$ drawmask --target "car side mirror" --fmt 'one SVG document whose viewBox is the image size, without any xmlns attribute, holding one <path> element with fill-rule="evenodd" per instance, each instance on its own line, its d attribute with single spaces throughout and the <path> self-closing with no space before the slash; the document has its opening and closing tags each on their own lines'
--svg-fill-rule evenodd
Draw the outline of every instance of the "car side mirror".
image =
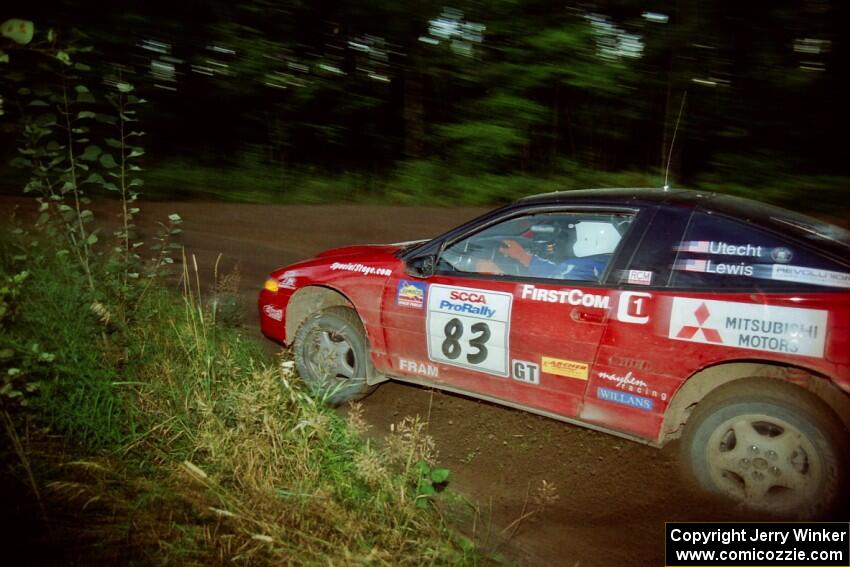
<svg viewBox="0 0 850 567">
<path fill-rule="evenodd" d="M 436 271 L 436 257 L 431 255 L 418 257 L 409 260 L 406 265 L 406 272 L 410 275 L 421 278 L 427 278 L 433 276 Z"/>
</svg>

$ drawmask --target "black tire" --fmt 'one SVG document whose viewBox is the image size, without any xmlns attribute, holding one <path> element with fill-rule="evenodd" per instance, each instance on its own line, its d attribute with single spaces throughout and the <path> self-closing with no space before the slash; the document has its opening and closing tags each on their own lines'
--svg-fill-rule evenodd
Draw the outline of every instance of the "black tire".
<svg viewBox="0 0 850 567">
<path fill-rule="evenodd" d="M 753 378 L 723 386 L 699 403 L 688 421 L 681 445 L 683 461 L 703 488 L 729 497 L 748 508 L 790 518 L 813 518 L 826 516 L 843 502 L 846 493 L 847 463 L 847 432 L 830 408 L 811 393 L 793 385 L 768 379 Z"/>
<path fill-rule="evenodd" d="M 329 405 L 334 406 L 361 399 L 373 391 L 376 386 L 367 385 L 367 378 L 372 372 L 368 342 L 363 326 L 356 313 L 348 307 L 334 306 L 313 314 L 301 324 L 296 334 L 293 346 L 296 369 L 311 391 Z"/>
</svg>

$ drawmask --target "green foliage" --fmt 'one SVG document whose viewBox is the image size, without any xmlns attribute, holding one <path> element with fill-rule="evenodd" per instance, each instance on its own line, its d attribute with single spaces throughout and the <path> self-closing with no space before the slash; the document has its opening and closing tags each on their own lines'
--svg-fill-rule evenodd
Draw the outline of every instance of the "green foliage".
<svg viewBox="0 0 850 567">
<path fill-rule="evenodd" d="M 197 286 L 187 284 L 180 299 L 156 281 L 140 297 L 135 316 L 123 322 L 114 312 L 115 306 L 94 299 L 82 284 L 81 267 L 66 255 L 56 255 L 51 243 L 39 242 L 27 259 L 29 277 L 7 276 L 16 283 L 14 326 L 4 327 L 0 339 L 50 345 L 52 353 L 39 370 L 40 388 L 29 395 L 34 419 L 93 455 L 73 462 L 109 459 L 111 454 L 123 480 L 90 486 L 79 482 L 54 481 L 54 487 L 72 487 L 75 494 L 97 494 L 95 501 L 114 502 L 126 497 L 123 486 L 136 486 L 136 500 L 110 509 L 109 522 L 126 521 L 131 531 L 154 510 L 180 510 L 169 522 L 148 524 L 162 544 L 153 548 L 159 559 L 206 561 L 216 557 L 234 558 L 234 541 L 242 548 L 239 557 L 255 563 L 278 563 L 282 557 L 299 564 L 360 562 L 383 564 L 462 564 L 475 562 L 476 552 L 470 541 L 456 536 L 435 510 L 423 510 L 420 501 L 427 499 L 435 508 L 444 505 L 430 489 L 448 481 L 448 471 L 429 464 L 434 442 L 425 436 L 422 421 L 408 420 L 399 425 L 386 453 L 377 453 L 337 415 L 310 396 L 288 370 L 266 365 L 259 346 L 222 322 L 218 304 L 204 301 Z M 214 287 L 218 296 L 235 286 L 232 276 L 222 276 Z M 223 526 L 222 536 L 209 537 L 202 527 Z M 187 268 L 183 281 L 199 281 Z M 147 557 L 151 549 L 136 549 L 139 558 Z M 123 517 L 122 509 L 133 509 L 132 516 Z M 97 277 L 97 282 L 120 275 Z"/>
<path fill-rule="evenodd" d="M 445 468 L 439 468 L 433 467 L 425 461 L 418 461 L 415 469 L 418 474 L 416 479 L 415 490 L 416 505 L 420 507 L 427 507 L 438 490 L 447 483 L 451 472 Z"/>
<path fill-rule="evenodd" d="M 26 294 L 25 286 L 30 276 L 28 271 L 24 270 L 16 273 L 7 273 L 0 271 L 0 404 L 5 408 L 13 404 L 28 405 L 27 394 L 31 394 L 39 388 L 41 378 L 49 368 L 55 357 L 52 353 L 44 351 L 38 341 L 21 340 L 12 332 L 13 326 L 17 324 L 25 307 L 23 300 Z"/>
<path fill-rule="evenodd" d="M 34 25 L 32 21 L 19 19 L 8 19 L 0 25 L 0 35 L 7 38 L 20 45 L 27 45 L 32 41 L 34 33 Z"/>
</svg>

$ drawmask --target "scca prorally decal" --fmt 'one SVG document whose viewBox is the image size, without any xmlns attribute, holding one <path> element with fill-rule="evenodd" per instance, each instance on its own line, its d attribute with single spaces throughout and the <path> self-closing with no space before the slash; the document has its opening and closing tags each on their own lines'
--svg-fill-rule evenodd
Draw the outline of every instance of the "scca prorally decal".
<svg viewBox="0 0 850 567">
<path fill-rule="evenodd" d="M 491 318 L 495 314 L 495 310 L 487 305 L 486 295 L 484 293 L 456 290 L 450 290 L 448 298 L 440 299 L 439 310 L 452 311 L 458 313 L 464 313 L 487 318 Z"/>
<path fill-rule="evenodd" d="M 424 300 L 427 284 L 423 283 L 401 280 L 398 285 L 397 290 L 397 302 L 398 306 L 421 309 L 424 305 Z"/>
<path fill-rule="evenodd" d="M 263 312 L 271 319 L 278 321 L 282 321 L 283 315 L 283 310 L 275 307 L 272 305 L 268 304 L 263 307 Z"/>
<path fill-rule="evenodd" d="M 368 276 L 376 275 L 379 276 L 389 276 L 392 274 L 392 270 L 386 268 L 371 266 L 367 266 L 360 263 L 339 263 L 335 262 L 330 267 L 331 270 L 338 271 L 345 271 L 361 273 Z"/>
<path fill-rule="evenodd" d="M 521 298 L 536 301 L 567 304 L 577 306 L 593 307 L 604 309 L 608 309 L 610 304 L 610 300 L 608 296 L 600 295 L 591 293 L 587 293 L 579 289 L 555 289 L 541 288 L 528 284 L 523 284 L 521 291 Z"/>
<path fill-rule="evenodd" d="M 512 294 L 479 289 L 433 284 L 428 289 L 426 324 L 429 360 L 480 371 L 505 377 L 509 376 L 508 363 Z"/>
<path fill-rule="evenodd" d="M 412 360 L 400 358 L 399 361 L 399 370 L 406 371 L 415 374 L 431 378 L 435 378 L 439 377 L 439 368 L 434 365 Z"/>
<path fill-rule="evenodd" d="M 651 411 L 655 405 L 652 399 L 624 392 L 597 386 L 596 395 L 598 399 L 611 402 L 645 411 Z"/>
<path fill-rule="evenodd" d="M 828 314 L 826 310 L 819 310 L 675 297 L 673 301 L 668 337 L 672 339 L 731 347 L 818 357 L 823 357 Z"/>
</svg>

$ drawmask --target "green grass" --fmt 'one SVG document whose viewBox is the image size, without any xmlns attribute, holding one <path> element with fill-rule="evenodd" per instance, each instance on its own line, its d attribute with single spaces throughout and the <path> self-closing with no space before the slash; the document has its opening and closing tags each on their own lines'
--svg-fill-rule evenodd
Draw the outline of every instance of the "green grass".
<svg viewBox="0 0 850 567">
<path fill-rule="evenodd" d="M 188 285 L 180 297 L 156 284 L 142 294 L 140 285 L 126 304 L 99 289 L 89 293 L 74 263 L 48 243 L 26 244 L 26 258 L 20 258 L 20 236 L 16 245 L 4 240 L 1 275 L 5 278 L 26 269 L 30 274 L 17 296 L 3 295 L 12 310 L 2 321 L 2 344 L 37 345 L 52 355 L 51 360 L 29 365 L 22 351 L 4 362 L 3 372 L 13 364 L 31 369 L 26 379 L 40 388 L 24 396 L 28 404 L 12 411 L 18 432 L 33 430 L 51 449 L 38 451 L 33 444 L 21 459 L 32 463 L 54 545 L 68 545 L 83 562 L 121 557 L 123 562 L 201 564 L 236 561 L 259 564 L 373 564 L 377 565 L 474 564 L 481 556 L 443 517 L 457 513 L 457 500 L 420 491 L 422 462 L 435 465 L 433 442 L 418 419 L 405 419 L 380 449 L 373 446 L 362 434 L 366 428 L 358 407 L 351 408 L 348 422 L 306 393 L 292 372 L 263 358 L 258 345 L 222 322 L 213 302 Z M 182 281 L 196 281 L 196 274 L 186 272 Z M 32 544 L 44 543 L 41 531 Z"/>
<path fill-rule="evenodd" d="M 374 173 L 354 172 L 331 175 L 325 172 L 294 167 L 287 170 L 252 160 L 238 165 L 212 167 L 186 161 L 173 161 L 160 164 L 149 172 L 145 193 L 146 198 L 176 199 L 207 199 L 240 202 L 273 203 L 326 203 L 353 202 L 422 205 L 489 205 L 507 202 L 525 196 L 549 191 L 604 187 L 662 187 L 665 177 L 658 171 L 604 171 L 585 168 L 571 162 L 562 162 L 548 175 L 513 173 L 499 174 L 458 169 L 436 160 L 400 162 L 392 170 Z M 798 209 L 802 203 L 805 210 L 815 212 L 846 210 L 850 188 L 850 178 L 789 172 L 783 168 L 755 171 L 726 166 L 716 174 L 704 174 L 695 179 L 687 188 L 734 194 Z"/>
</svg>

